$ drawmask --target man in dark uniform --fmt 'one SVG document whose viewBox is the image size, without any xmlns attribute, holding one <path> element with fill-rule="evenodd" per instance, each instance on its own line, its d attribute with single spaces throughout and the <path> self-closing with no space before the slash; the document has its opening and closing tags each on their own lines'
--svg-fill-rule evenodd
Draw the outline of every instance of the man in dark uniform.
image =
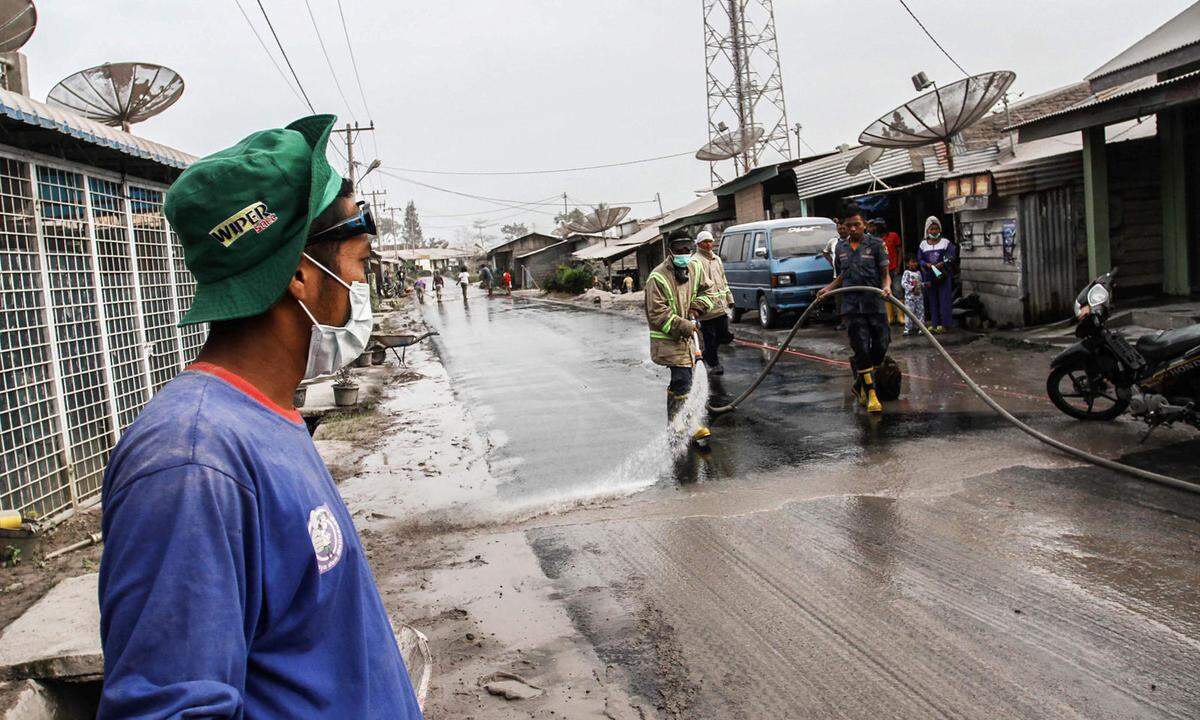
<svg viewBox="0 0 1200 720">
<path fill-rule="evenodd" d="M 876 395 L 872 373 L 885 357 L 890 340 L 890 333 L 886 319 L 884 300 L 872 293 L 851 292 L 841 295 L 841 312 L 847 325 L 857 377 L 854 389 L 857 399 L 870 412 L 882 412 L 882 407 Z M 838 244 L 834 253 L 835 280 L 818 292 L 818 299 L 838 287 L 865 286 L 880 288 L 886 296 L 891 296 L 891 278 L 888 270 L 889 260 L 886 248 L 881 240 L 865 233 L 866 225 L 860 209 L 851 206 L 844 211 L 842 221 L 848 233 Z"/>
</svg>

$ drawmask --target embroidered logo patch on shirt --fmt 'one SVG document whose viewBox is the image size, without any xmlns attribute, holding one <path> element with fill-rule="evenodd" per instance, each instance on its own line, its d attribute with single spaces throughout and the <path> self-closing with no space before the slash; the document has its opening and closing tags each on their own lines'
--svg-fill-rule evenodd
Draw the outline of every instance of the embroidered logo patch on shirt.
<svg viewBox="0 0 1200 720">
<path fill-rule="evenodd" d="M 265 202 L 257 201 L 237 212 L 210 230 L 210 237 L 228 247 L 249 231 L 253 230 L 256 234 L 262 232 L 277 220 L 276 213 L 270 212 Z"/>
<path fill-rule="evenodd" d="M 336 566 L 342 557 L 344 549 L 344 540 L 341 529 L 328 505 L 323 504 L 311 511 L 308 520 L 308 528 L 320 574 L 324 573 Z"/>
</svg>

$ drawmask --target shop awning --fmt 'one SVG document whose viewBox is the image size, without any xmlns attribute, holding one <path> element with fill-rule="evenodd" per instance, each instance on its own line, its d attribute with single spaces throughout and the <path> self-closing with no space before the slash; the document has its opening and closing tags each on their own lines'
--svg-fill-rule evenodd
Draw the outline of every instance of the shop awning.
<svg viewBox="0 0 1200 720">
<path fill-rule="evenodd" d="M 1194 71 L 1172 79 L 1139 86 L 1105 97 L 1098 97 L 1067 109 L 1014 125 L 1019 132 L 1019 140 L 1023 143 L 1148 116 L 1175 107 L 1200 101 L 1200 71 Z"/>
<path fill-rule="evenodd" d="M 735 211 L 733 207 L 729 207 L 689 216 L 683 217 L 660 226 L 660 233 L 668 233 L 677 229 L 720 222 L 734 219 Z"/>
</svg>

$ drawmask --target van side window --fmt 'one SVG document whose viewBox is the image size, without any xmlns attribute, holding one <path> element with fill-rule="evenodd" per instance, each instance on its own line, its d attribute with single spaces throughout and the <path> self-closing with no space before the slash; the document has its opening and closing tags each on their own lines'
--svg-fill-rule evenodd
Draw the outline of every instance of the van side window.
<svg viewBox="0 0 1200 720">
<path fill-rule="evenodd" d="M 754 233 L 753 251 L 750 256 L 750 258 L 755 257 L 759 248 L 766 249 L 766 235 L 763 231 Z"/>
<path fill-rule="evenodd" d="M 743 235 L 739 234 L 725 235 L 722 239 L 719 255 L 723 262 L 727 263 L 740 261 L 742 254 Z"/>
</svg>

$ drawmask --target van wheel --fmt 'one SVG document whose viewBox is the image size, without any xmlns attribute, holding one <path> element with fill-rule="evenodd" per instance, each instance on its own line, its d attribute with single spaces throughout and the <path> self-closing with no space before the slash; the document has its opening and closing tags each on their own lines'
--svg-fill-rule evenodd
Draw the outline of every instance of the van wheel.
<svg viewBox="0 0 1200 720">
<path fill-rule="evenodd" d="M 746 312 L 746 310 L 735 306 L 731 308 L 731 319 L 733 323 L 738 323 L 742 321 L 743 317 Z"/>
<path fill-rule="evenodd" d="M 771 329 L 777 325 L 778 317 L 779 313 L 769 305 L 767 299 L 764 295 L 759 297 L 758 302 L 758 312 L 760 325 L 765 329 Z"/>
</svg>

